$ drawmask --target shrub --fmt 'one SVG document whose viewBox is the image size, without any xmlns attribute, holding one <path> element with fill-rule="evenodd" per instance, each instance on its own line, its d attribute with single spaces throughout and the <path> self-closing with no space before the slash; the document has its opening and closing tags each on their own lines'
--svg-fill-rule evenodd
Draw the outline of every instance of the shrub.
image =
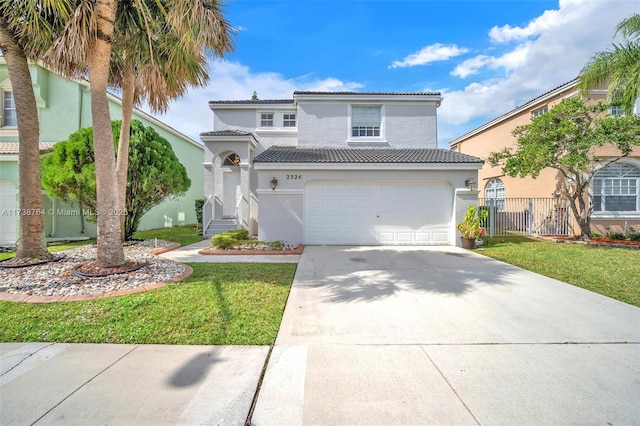
<svg viewBox="0 0 640 426">
<path fill-rule="evenodd" d="M 630 240 L 635 241 L 640 241 L 640 232 L 634 232 L 636 233 L 631 233 L 629 236 Z"/>
<path fill-rule="evenodd" d="M 223 234 L 219 234 L 212 237 L 211 242 L 213 246 L 221 249 L 225 249 L 233 247 L 237 242 L 237 240 L 228 235 L 227 235 Z"/>
<path fill-rule="evenodd" d="M 246 240 L 248 237 L 248 231 L 243 229 L 229 231 L 219 234 L 212 237 L 211 242 L 213 246 L 218 248 L 225 249 L 232 247 L 240 241 Z"/>
<path fill-rule="evenodd" d="M 598 232 L 594 232 L 596 231 L 592 232 L 592 237 L 595 238 L 600 238 L 604 237 L 604 235 Z"/>
<path fill-rule="evenodd" d="M 608 237 L 614 240 L 626 240 L 626 235 L 622 233 L 618 232 L 611 232 L 613 233 L 609 233 Z"/>
</svg>

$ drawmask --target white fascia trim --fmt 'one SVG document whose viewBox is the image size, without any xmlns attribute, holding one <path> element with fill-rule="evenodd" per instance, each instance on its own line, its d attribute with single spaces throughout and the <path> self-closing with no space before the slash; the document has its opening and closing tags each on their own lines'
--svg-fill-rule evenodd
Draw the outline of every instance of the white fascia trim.
<svg viewBox="0 0 640 426">
<path fill-rule="evenodd" d="M 497 118 L 492 120 L 477 128 L 449 142 L 450 147 L 502 122 L 526 110 L 535 109 L 542 106 L 555 96 L 564 91 L 578 85 L 578 80 L 572 84 L 566 87 L 562 87 L 549 93 L 543 97 L 534 100 L 535 102 L 530 101 L 515 109 Z M 566 97 L 569 98 L 576 96 L 579 92 L 576 90 L 567 94 Z"/>
<path fill-rule="evenodd" d="M 241 103 L 233 104 L 209 104 L 210 110 L 220 110 L 225 109 L 236 110 L 240 109 L 251 110 L 291 110 L 295 111 L 297 106 L 292 102 L 290 103 L 281 103 L 269 104 L 265 103 L 255 104 L 245 104 Z"/>
<path fill-rule="evenodd" d="M 0 155 L 0 161 L 8 161 L 17 162 L 19 159 L 18 155 Z"/>
<path fill-rule="evenodd" d="M 208 143 L 218 143 L 243 142 L 250 143 L 252 148 L 254 148 L 257 146 L 257 142 L 252 135 L 237 135 L 221 136 L 201 135 L 200 137 L 203 142 Z"/>
<path fill-rule="evenodd" d="M 301 189 L 278 189 L 274 190 L 268 189 L 263 189 L 259 188 L 255 190 L 258 195 L 303 195 L 305 190 Z"/>
<path fill-rule="evenodd" d="M 291 127 L 289 128 L 258 128 L 254 131 L 259 135 L 280 136 L 297 136 L 297 127 Z"/>
<path fill-rule="evenodd" d="M 612 219 L 619 220 L 632 219 L 636 219 L 640 218 L 640 212 L 595 212 L 591 216 L 592 220 L 608 220 Z"/>
<path fill-rule="evenodd" d="M 378 103 L 382 102 L 387 103 L 395 101 L 404 102 L 410 101 L 415 102 L 435 103 L 438 107 L 443 99 L 441 95 L 428 95 L 406 94 L 325 94 L 295 94 L 294 99 L 296 103 L 311 101 L 322 101 L 326 102 L 343 101 L 347 101 L 353 103 L 365 103 L 369 102 Z"/>
<path fill-rule="evenodd" d="M 455 163 L 360 163 L 254 163 L 255 170 L 290 170 L 294 169 L 299 170 L 401 170 L 480 170 L 483 164 Z"/>
</svg>

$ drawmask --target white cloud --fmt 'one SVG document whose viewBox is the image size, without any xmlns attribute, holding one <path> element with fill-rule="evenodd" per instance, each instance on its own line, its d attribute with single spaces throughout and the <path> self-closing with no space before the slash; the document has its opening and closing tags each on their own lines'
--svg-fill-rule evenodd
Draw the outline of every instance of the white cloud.
<svg viewBox="0 0 640 426">
<path fill-rule="evenodd" d="M 407 56 L 401 61 L 394 61 L 388 68 L 399 68 L 423 65 L 433 62 L 446 60 L 463 54 L 468 52 L 469 49 L 455 45 L 444 45 L 440 43 L 436 43 L 425 47 L 418 51 Z"/>
<path fill-rule="evenodd" d="M 508 24 L 501 27 L 495 26 L 489 31 L 489 35 L 492 41 L 501 43 L 503 42 L 518 41 L 538 36 L 546 32 L 575 21 L 588 14 L 595 7 L 597 7 L 599 2 L 584 0 L 560 0 L 558 10 L 547 10 L 540 16 L 532 20 L 525 27 L 513 26 Z"/>
<path fill-rule="evenodd" d="M 513 41 L 526 34 L 532 36 L 497 56 L 481 55 L 466 60 L 457 65 L 451 75 L 472 80 L 460 89 L 442 89 L 444 101 L 438 112 L 440 136 L 451 135 L 445 142 L 462 134 L 476 126 L 497 117 L 547 91 L 576 77 L 590 57 L 597 51 L 605 50 L 610 46 L 615 25 L 622 19 L 638 11 L 638 1 L 617 1 L 606 2 L 574 0 L 560 0 L 558 10 L 545 12 L 523 28 L 503 26 L 498 30 L 493 28 L 490 35 L 502 41 Z M 493 71 L 489 74 L 480 74 L 484 69 Z M 454 134 L 449 130 L 455 128 L 459 132 Z"/>
<path fill-rule="evenodd" d="M 255 89 L 260 99 L 291 99 L 295 90 L 326 91 L 352 91 L 360 89 L 365 86 L 357 82 L 346 82 L 336 78 L 317 78 L 314 73 L 292 78 L 286 78 L 282 74 L 274 72 L 252 72 L 249 67 L 237 62 L 221 61 L 212 61 L 209 74 L 211 82 L 206 87 L 190 90 L 188 94 L 170 104 L 170 112 L 157 118 L 197 141 L 201 132 L 212 130 L 213 122 L 213 115 L 208 106 L 208 102 L 212 100 L 233 100 L 250 99 Z"/>
<path fill-rule="evenodd" d="M 457 77 L 465 78 L 470 75 L 474 75 L 478 73 L 479 69 L 491 64 L 495 62 L 495 58 L 490 56 L 484 55 L 480 55 L 466 60 L 460 64 L 458 64 L 454 70 L 450 74 Z"/>
</svg>

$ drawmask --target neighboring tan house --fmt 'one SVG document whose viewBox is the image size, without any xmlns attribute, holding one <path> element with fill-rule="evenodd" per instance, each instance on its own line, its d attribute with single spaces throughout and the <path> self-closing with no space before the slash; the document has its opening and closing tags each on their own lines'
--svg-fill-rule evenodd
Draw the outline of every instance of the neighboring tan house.
<svg viewBox="0 0 640 426">
<path fill-rule="evenodd" d="M 80 129 L 91 126 L 90 89 L 88 82 L 69 80 L 39 65 L 31 64 L 30 70 L 39 113 L 41 153 L 50 152 L 56 142 L 67 140 L 70 135 Z M 153 208 L 142 218 L 139 228 L 141 230 L 196 223 L 194 204 L 196 199 L 202 198 L 203 188 L 201 169 L 204 149 L 202 145 L 140 110 L 134 109 L 132 118 L 141 121 L 144 125 L 153 127 L 159 134 L 170 142 L 180 162 L 184 165 L 191 180 L 191 186 L 185 196 L 165 202 Z M 18 216 L 12 213 L 18 208 L 18 132 L 14 99 L 5 59 L 0 56 L 0 158 L 0 246 L 13 246 L 18 236 Z M 57 199 L 49 199 L 43 191 L 43 208 L 45 212 L 45 236 L 49 239 L 72 239 L 82 237 L 96 237 L 96 225 L 83 219 L 77 205 L 68 205 Z M 109 93 L 108 98 L 112 119 L 120 119 L 121 99 Z"/>
<path fill-rule="evenodd" d="M 470 179 L 476 180 L 483 161 L 477 158 L 437 148 L 437 109 L 442 99 L 439 93 L 335 92 L 309 92 L 295 91 L 292 99 L 273 100 L 213 101 L 208 104 L 214 115 L 214 130 L 200 134 L 205 146 L 204 178 L 205 196 L 204 218 L 205 236 L 225 229 L 239 227 L 247 229 L 261 240 L 280 240 L 288 244 L 331 245 L 355 244 L 374 245 L 456 245 L 459 241 L 455 226 L 462 218 L 468 205 L 476 203 L 477 193 L 464 185 Z"/>
<path fill-rule="evenodd" d="M 594 202 L 592 218 L 592 229 L 603 234 L 610 232 L 630 232 L 640 230 L 640 148 L 636 148 L 631 155 L 598 171 L 593 179 L 591 187 Z M 580 79 L 576 78 L 553 89 L 453 140 L 449 144 L 453 151 L 486 159 L 491 152 L 498 151 L 505 147 L 515 147 L 516 141 L 511 132 L 518 126 L 530 123 L 532 118 L 546 112 L 565 98 L 579 96 L 578 85 Z M 479 173 L 480 198 L 495 199 L 501 205 L 501 200 L 515 198 L 539 198 L 556 196 L 564 182 L 559 172 L 551 168 L 543 170 L 537 179 L 511 177 L 505 176 L 500 167 L 493 167 L 486 161 Z M 592 90 L 587 102 L 607 101 L 607 90 Z M 605 161 L 616 154 L 614 147 L 603 147 L 595 152 Z M 609 114 L 616 115 L 624 114 L 619 106 L 609 110 Z M 634 113 L 640 113 L 640 97 L 635 105 Z M 578 229 L 576 224 L 574 230 Z"/>
</svg>

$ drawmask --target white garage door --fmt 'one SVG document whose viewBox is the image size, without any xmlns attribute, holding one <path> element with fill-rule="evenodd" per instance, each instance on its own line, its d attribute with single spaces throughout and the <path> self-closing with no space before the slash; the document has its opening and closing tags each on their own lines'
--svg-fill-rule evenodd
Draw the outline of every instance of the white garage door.
<svg viewBox="0 0 640 426">
<path fill-rule="evenodd" d="M 305 204 L 304 223 L 306 244 L 329 245 L 448 245 L 450 239 L 452 214 L 453 196 L 451 187 L 447 183 L 433 182 L 379 181 L 380 182 L 312 181 L 305 186 Z"/>
<path fill-rule="evenodd" d="M 15 210 L 17 206 L 16 199 L 16 192 L 14 184 L 10 181 L 4 180 L 0 180 L 0 245 L 13 245 L 16 240 L 16 214 Z"/>
</svg>

